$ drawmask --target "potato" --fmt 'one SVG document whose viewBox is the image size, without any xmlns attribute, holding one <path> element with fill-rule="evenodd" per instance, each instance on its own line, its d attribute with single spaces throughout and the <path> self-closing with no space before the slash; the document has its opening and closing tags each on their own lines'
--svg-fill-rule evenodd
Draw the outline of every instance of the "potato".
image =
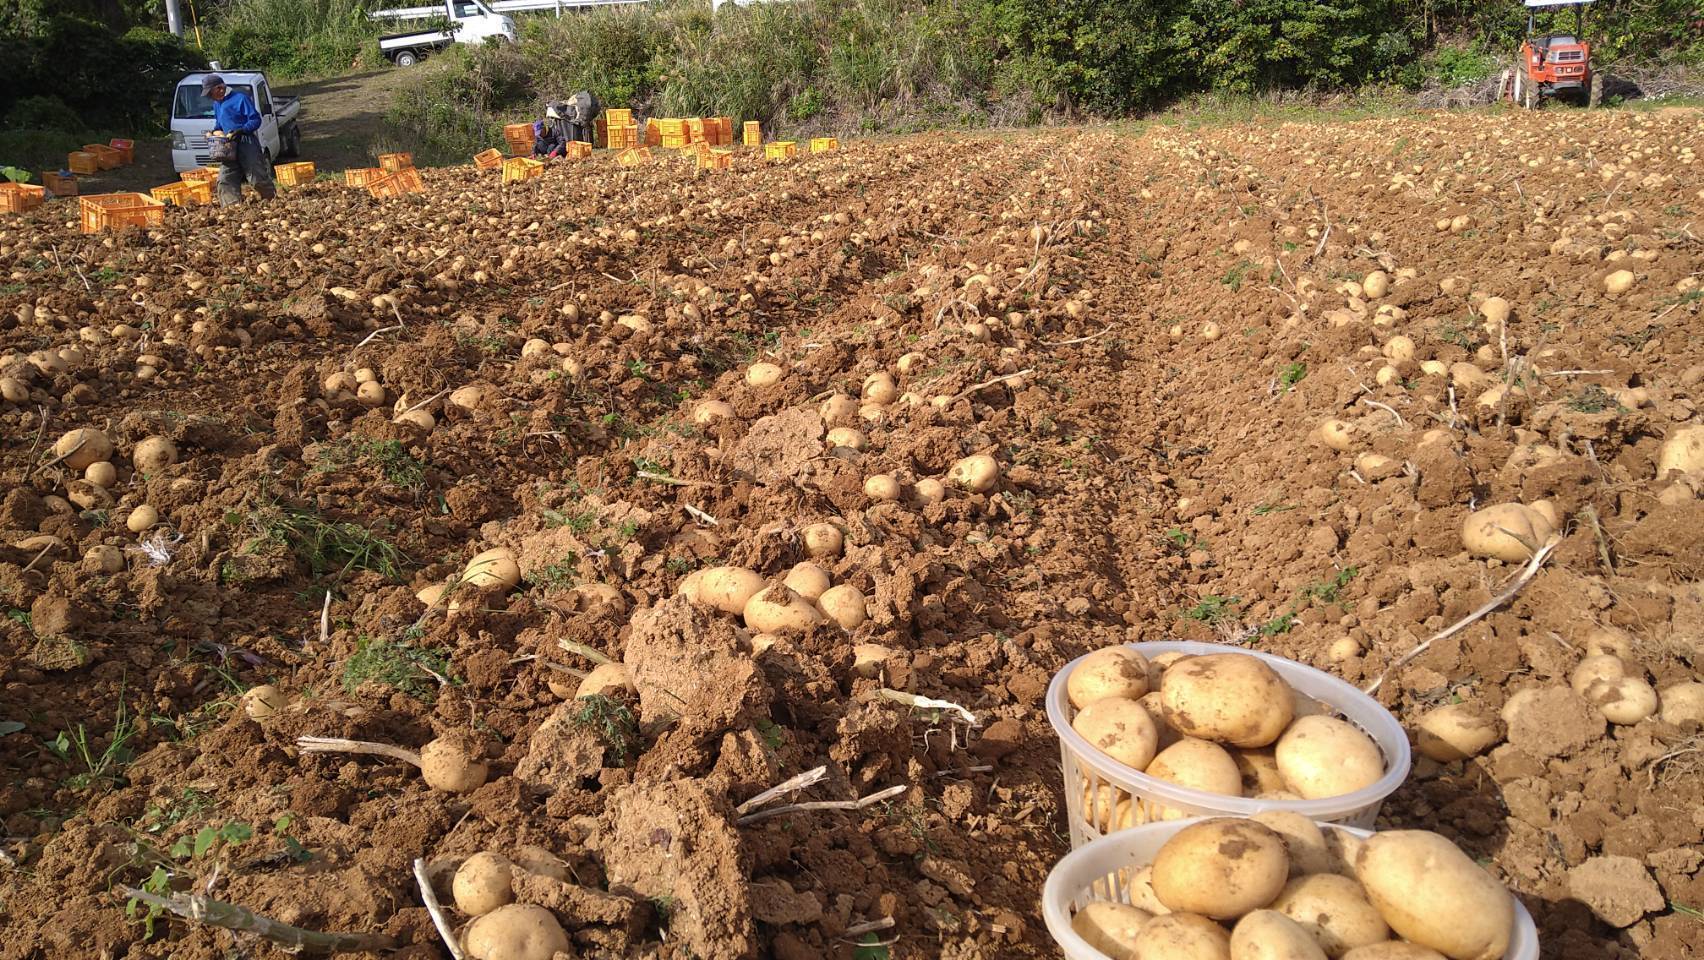
<svg viewBox="0 0 1704 960">
<path fill-rule="evenodd" d="M 1704 475 L 1704 423 L 1677 428 L 1671 432 L 1658 451 L 1656 477 L 1660 479 L 1675 470 L 1687 475 Z"/>
<path fill-rule="evenodd" d="M 1292 791 L 1307 799 L 1319 799 L 1344 795 L 1369 786 L 1378 781 L 1385 773 L 1383 756 L 1375 742 L 1359 729 L 1344 720 L 1315 715 L 1294 722 L 1279 740 L 1276 749 L 1276 759 L 1281 773 Z"/>
<path fill-rule="evenodd" d="M 1160 901 L 1174 912 L 1196 913 L 1216 919 L 1234 918 L 1269 904 L 1284 889 L 1289 873 L 1289 863 L 1283 840 L 1273 830 L 1251 820 L 1215 818 L 1188 825 L 1168 839 L 1154 859 L 1153 886 Z"/>
<path fill-rule="evenodd" d="M 1570 685 L 1575 692 L 1583 696 L 1590 687 L 1599 680 L 1611 680 L 1621 678 L 1627 674 L 1626 665 L 1621 657 L 1609 654 L 1600 654 L 1584 657 L 1570 675 Z"/>
<path fill-rule="evenodd" d="M 382 384 L 375 381 L 369 381 L 359 385 L 356 392 L 357 401 L 364 406 L 371 408 L 377 408 L 383 406 L 387 401 L 386 391 Z"/>
<path fill-rule="evenodd" d="M 515 904 L 511 903 L 477 918 L 463 932 L 463 945 L 470 960 L 551 960 L 558 953 L 574 956 L 574 951 L 562 926 L 548 909 L 532 904 Z"/>
<path fill-rule="evenodd" d="M 1675 684 L 1663 690 L 1660 695 L 1661 708 L 1660 719 L 1665 723 L 1677 726 L 1693 723 L 1704 723 L 1704 683 L 1694 681 Z"/>
<path fill-rule="evenodd" d="M 1128 829 L 1135 825 L 1130 796 L 1123 791 L 1108 784 L 1091 785 L 1085 781 L 1083 790 L 1081 811 L 1083 819 L 1103 834 Z"/>
<path fill-rule="evenodd" d="M 891 375 L 884 372 L 878 372 L 867 377 L 862 384 L 861 395 L 863 400 L 872 404 L 885 405 L 891 403 L 898 395 L 898 389 Z"/>
<path fill-rule="evenodd" d="M 1613 627 L 1597 626 L 1588 631 L 1581 643 L 1589 657 L 1606 654 L 1613 655 L 1625 662 L 1633 659 L 1633 639 L 1626 631 Z"/>
<path fill-rule="evenodd" d="M 825 590 L 817 600 L 818 608 L 822 613 L 848 631 L 854 630 L 866 621 L 868 614 L 865 597 L 858 588 L 850 584 L 840 584 Z"/>
<path fill-rule="evenodd" d="M 1137 932 L 1135 960 L 1230 960 L 1230 936 L 1222 926 L 1205 917 L 1189 913 L 1172 913 L 1153 917 Z"/>
<path fill-rule="evenodd" d="M 752 597 L 763 589 L 765 580 L 756 573 L 743 567 L 721 566 L 705 569 L 687 577 L 698 576 L 693 584 L 698 602 L 726 613 L 742 614 Z"/>
<path fill-rule="evenodd" d="M 1218 745 L 1201 739 L 1184 737 L 1157 754 L 1144 770 L 1149 776 L 1185 787 L 1228 796 L 1241 796 L 1242 779 L 1234 760 L 1226 750 Z M 1187 815 L 1173 811 L 1159 819 L 1174 819 Z"/>
<path fill-rule="evenodd" d="M 469 560 L 462 573 L 462 581 L 476 587 L 500 584 L 511 590 L 519 585 L 521 576 L 514 552 L 508 548 L 498 547 L 480 553 Z"/>
<path fill-rule="evenodd" d="M 1254 796 L 1264 792 L 1285 789 L 1285 784 L 1277 767 L 1274 750 L 1270 748 L 1257 748 L 1245 749 L 1239 748 L 1227 750 L 1237 765 L 1241 779 L 1243 796 Z"/>
<path fill-rule="evenodd" d="M 843 447 L 860 451 L 866 449 L 868 442 L 864 433 L 856 428 L 846 427 L 835 427 L 827 432 L 826 441 L 830 448 L 838 448 Z"/>
<path fill-rule="evenodd" d="M 53 452 L 68 468 L 80 471 L 97 462 L 110 460 L 114 450 L 113 443 L 103 431 L 91 428 L 78 428 L 64 434 L 54 443 Z"/>
<path fill-rule="evenodd" d="M 126 519 L 126 526 L 131 532 L 140 534 L 160 523 L 160 517 L 156 508 L 147 504 L 140 504 L 131 510 Z"/>
<path fill-rule="evenodd" d="M 774 584 L 751 596 L 742 612 L 747 627 L 756 632 L 782 635 L 802 632 L 823 620 L 821 613 L 810 602 L 782 584 Z"/>
<path fill-rule="evenodd" d="M 791 568 L 783 582 L 797 593 L 809 600 L 816 601 L 831 584 L 830 576 L 821 566 L 809 561 L 804 561 Z"/>
<path fill-rule="evenodd" d="M 960 459 L 949 470 L 948 479 L 953 485 L 972 493 L 982 493 L 992 489 L 999 480 L 1000 473 L 998 464 L 992 456 L 986 453 L 979 453 Z"/>
<path fill-rule="evenodd" d="M 84 469 L 84 479 L 106 490 L 110 490 L 117 482 L 117 469 L 108 461 L 97 461 Z"/>
<path fill-rule="evenodd" d="M 825 423 L 833 425 L 850 422 L 856 417 L 859 406 L 856 400 L 847 395 L 837 393 L 828 397 L 820 404 L 818 409 L 819 415 Z"/>
<path fill-rule="evenodd" d="M 1634 285 L 1636 279 L 1634 273 L 1625 269 L 1621 269 L 1612 272 L 1603 278 L 1603 285 L 1607 294 L 1618 295 L 1624 293 Z"/>
<path fill-rule="evenodd" d="M 695 425 L 706 426 L 718 420 L 733 418 L 735 414 L 734 408 L 728 403 L 718 400 L 705 400 L 696 405 L 692 414 L 692 420 Z"/>
<path fill-rule="evenodd" d="M 241 696 L 241 703 L 247 716 L 257 721 L 268 719 L 287 706 L 287 700 L 278 688 L 271 684 L 263 684 L 249 689 Z"/>
<path fill-rule="evenodd" d="M 1086 905 L 1073 916 L 1071 922 L 1072 930 L 1097 950 L 1115 960 L 1124 960 L 1135 957 L 1135 939 L 1139 929 L 1152 916 L 1147 912 L 1127 904 L 1102 901 L 1095 901 Z"/>
<path fill-rule="evenodd" d="M 860 643 L 853 647 L 854 658 L 853 671 L 868 680 L 878 677 L 893 652 L 890 648 L 880 644 L 870 643 Z"/>
<path fill-rule="evenodd" d="M 424 410 L 412 410 L 398 415 L 395 419 L 395 423 L 410 425 L 423 432 L 429 432 L 436 428 L 437 422 L 434 415 Z"/>
<path fill-rule="evenodd" d="M 637 692 L 628 667 L 620 662 L 598 664 L 581 679 L 574 693 L 575 699 L 597 696 L 614 697 L 635 695 Z"/>
<path fill-rule="evenodd" d="M 784 376 L 781 368 L 773 363 L 759 362 L 751 365 L 747 370 L 745 377 L 747 384 L 753 387 L 761 388 L 770 386 L 778 382 Z"/>
<path fill-rule="evenodd" d="M 1389 929 L 1380 914 L 1368 900 L 1360 884 L 1354 879 L 1331 872 L 1301 875 L 1288 882 L 1271 904 L 1271 908 L 1293 920 L 1311 935 L 1328 956 L 1337 957 L 1355 947 L 1383 941 L 1389 938 Z"/>
<path fill-rule="evenodd" d="M 914 484 L 913 492 L 918 502 L 926 506 L 942 502 L 945 498 L 946 492 L 945 486 L 940 480 L 931 477 L 920 479 Z"/>
<path fill-rule="evenodd" d="M 1148 663 L 1141 654 L 1125 646 L 1109 646 L 1086 655 L 1071 672 L 1066 683 L 1067 696 L 1074 707 L 1080 709 L 1097 700 L 1107 697 L 1119 697 L 1130 700 L 1140 700 L 1148 691 Z"/>
<path fill-rule="evenodd" d="M 1162 751 L 1181 740 L 1181 735 L 1164 720 L 1163 700 L 1160 693 L 1156 688 L 1151 690 L 1138 701 L 1154 720 L 1159 736 L 1158 748 Z M 1157 686 L 1158 680 L 1155 672 L 1150 663 L 1149 683 Z"/>
<path fill-rule="evenodd" d="M 1452 960 L 1500 960 L 1507 950 L 1514 922 L 1514 900 L 1505 888 L 1450 841 L 1430 831 L 1382 831 L 1366 839 L 1356 858 L 1355 869 L 1369 900 L 1390 928 L 1406 940 L 1436 950 Z"/>
<path fill-rule="evenodd" d="M 118 573 L 126 567 L 123 552 L 115 546 L 102 544 L 89 547 L 86 551 L 83 558 L 84 569 L 90 573 L 107 574 Z"/>
<path fill-rule="evenodd" d="M 1242 747 L 1260 747 L 1274 743 L 1293 719 L 1293 699 L 1288 684 L 1260 658 L 1244 654 L 1215 654 L 1190 658 L 1165 671 L 1161 688 L 1167 723 L 1186 736 L 1223 742 Z"/>
<path fill-rule="evenodd" d="M 803 542 L 808 555 L 816 559 L 823 559 L 837 557 L 842 553 L 844 542 L 844 535 L 838 527 L 828 523 L 816 523 L 805 527 L 802 532 Z"/>
<path fill-rule="evenodd" d="M 1153 865 L 1149 863 L 1129 874 L 1126 890 L 1132 904 L 1154 916 L 1163 915 L 1172 912 L 1159 899 L 1152 886 Z"/>
<path fill-rule="evenodd" d="M 1362 282 L 1362 291 L 1368 299 L 1378 299 L 1384 297 L 1390 290 L 1390 277 L 1384 270 L 1375 270 L 1366 275 Z"/>
<path fill-rule="evenodd" d="M 1623 725 L 1635 724 L 1655 714 L 1658 708 L 1658 700 L 1656 692 L 1649 683 L 1638 677 L 1624 676 L 1618 678 L 1597 680 L 1589 686 L 1584 695 L 1612 724 Z"/>
<path fill-rule="evenodd" d="M 898 500 L 902 492 L 902 488 L 898 480 L 889 474 L 876 474 L 866 479 L 863 488 L 866 497 L 875 502 L 893 502 Z"/>
<path fill-rule="evenodd" d="M 1356 948 L 1344 954 L 1340 960 L 1446 960 L 1443 955 L 1425 947 L 1400 941 L 1388 941 Z"/>
<path fill-rule="evenodd" d="M 511 902 L 513 898 L 511 863 L 507 858 L 495 852 L 486 851 L 477 853 L 466 859 L 456 871 L 452 880 L 452 896 L 457 909 L 467 915 L 477 917 L 491 912 Z"/>
<path fill-rule="evenodd" d="M 1315 434 L 1323 445 L 1338 452 L 1346 452 L 1353 447 L 1355 436 L 1354 428 L 1350 424 L 1334 418 L 1323 421 Z"/>
<path fill-rule="evenodd" d="M 17 404 L 25 403 L 29 397 L 29 387 L 25 382 L 16 378 L 6 377 L 0 379 L 0 397 L 6 401 Z"/>
<path fill-rule="evenodd" d="M 1117 697 L 1108 697 L 1091 702 L 1072 719 L 1072 728 L 1095 748 L 1116 761 L 1138 770 L 1144 770 L 1155 757 L 1158 734 L 1151 716 L 1136 701 Z"/>
<path fill-rule="evenodd" d="M 1330 872 L 1356 878 L 1356 861 L 1365 844 L 1361 837 L 1343 830 L 1326 828 L 1322 830 L 1326 838 L 1327 847 L 1332 857 L 1333 868 Z"/>
<path fill-rule="evenodd" d="M 1443 705 L 1430 711 L 1421 718 L 1416 727 L 1416 746 L 1424 756 L 1441 763 L 1450 763 L 1469 759 L 1485 752 L 1501 739 L 1502 731 L 1497 719 L 1487 714 L 1476 704 L 1463 702 Z"/>
<path fill-rule="evenodd" d="M 1314 938 L 1290 918 L 1273 910 L 1262 909 L 1251 912 L 1238 921 L 1232 931 L 1230 947 L 1231 960 L 1326 960 L 1326 955 Z"/>
<path fill-rule="evenodd" d="M 1307 874 L 1334 872 L 1336 864 L 1324 834 L 1318 825 L 1310 819 L 1294 812 L 1281 810 L 1270 810 L 1253 814 L 1249 819 L 1265 826 L 1277 833 L 1284 843 L 1289 860 L 1291 877 Z"/>
<path fill-rule="evenodd" d="M 454 793 L 469 793 L 486 783 L 488 766 L 470 755 L 464 747 L 452 740 L 441 738 L 428 742 L 420 751 L 422 777 L 429 786 L 442 791 Z"/>
<path fill-rule="evenodd" d="M 1485 508 L 1468 515 L 1463 522 L 1461 537 L 1465 548 L 1474 555 L 1492 557 L 1511 563 L 1526 563 L 1533 553 L 1556 533 L 1555 526 L 1544 513 L 1526 505 L 1515 503 L 1504 503 Z"/>
</svg>

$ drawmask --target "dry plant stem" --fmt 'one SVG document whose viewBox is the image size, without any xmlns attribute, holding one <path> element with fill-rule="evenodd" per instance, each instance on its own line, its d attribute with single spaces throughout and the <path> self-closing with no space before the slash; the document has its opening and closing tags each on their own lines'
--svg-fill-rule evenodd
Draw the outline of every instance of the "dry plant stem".
<svg viewBox="0 0 1704 960">
<path fill-rule="evenodd" d="M 788 805 L 758 812 L 741 817 L 736 823 L 740 825 L 745 825 L 785 814 L 796 812 L 827 810 L 859 810 L 901 794 L 910 788 L 908 784 L 901 784 L 877 792 L 856 800 L 840 801 L 815 801 Z"/>
<path fill-rule="evenodd" d="M 449 392 L 448 390 L 440 390 L 439 392 L 418 403 L 414 404 L 397 415 L 393 418 L 393 422 L 402 416 L 420 409 L 425 406 L 434 402 Z"/>
<path fill-rule="evenodd" d="M 1608 544 L 1600 523 L 1595 507 L 1588 504 L 1580 512 L 1581 516 L 1585 518 L 1590 525 L 1596 541 L 1600 561 L 1613 576 L 1616 570 Z"/>
<path fill-rule="evenodd" d="M 1376 692 L 1390 675 L 1421 655 L 1435 643 L 1454 635 L 1509 601 L 1535 576 L 1553 550 L 1561 543 L 1560 538 L 1552 538 L 1537 550 L 1509 587 L 1461 620 L 1414 647 L 1388 666 L 1363 692 L 1370 695 Z"/>
<path fill-rule="evenodd" d="M 454 960 L 464 960 L 465 955 L 455 935 L 453 926 L 444 913 L 427 875 L 425 859 L 416 857 L 412 865 L 414 874 L 423 902 L 438 932 Z"/>
<path fill-rule="evenodd" d="M 20 572 L 20 576 L 31 571 L 46 555 L 57 547 L 57 544 L 50 543 L 41 550 Z"/>
<path fill-rule="evenodd" d="M 325 592 L 320 621 L 320 641 L 322 645 L 328 642 L 330 622 L 329 617 L 329 607 L 331 600 L 331 594 L 329 590 Z"/>
<path fill-rule="evenodd" d="M 589 646 L 561 638 L 558 643 L 560 648 L 568 652 L 577 654 L 600 665 L 605 665 L 614 662 L 611 658 Z"/>
<path fill-rule="evenodd" d="M 974 385 L 953 396 L 950 402 L 955 403 L 970 396 L 979 391 L 988 387 L 1033 374 L 1036 369 L 1028 368 L 1016 373 L 1000 376 Z"/>
<path fill-rule="evenodd" d="M 88 435 L 83 435 L 70 449 L 40 465 L 37 470 L 45 470 L 56 466 L 81 449 L 88 442 Z M 42 422 L 42 429 L 45 430 L 46 422 L 45 417 Z"/>
<path fill-rule="evenodd" d="M 791 778 L 747 800 L 736 807 L 736 813 L 743 815 L 754 809 L 762 806 L 787 793 L 804 789 L 820 781 L 826 776 L 827 766 L 819 766 Z"/>
<path fill-rule="evenodd" d="M 394 325 L 380 328 L 373 331 L 362 340 L 355 345 L 354 349 L 358 349 L 382 334 L 397 330 L 404 329 L 403 324 Z"/>
<path fill-rule="evenodd" d="M 417 767 L 421 765 L 420 755 L 414 751 L 388 744 L 333 738 L 303 736 L 297 738 L 296 745 L 302 753 L 345 753 L 383 756 L 409 763 Z"/>
<path fill-rule="evenodd" d="M 236 905 L 196 895 L 163 896 L 129 887 L 121 887 L 119 893 L 123 897 L 166 910 L 185 919 L 237 932 L 252 934 L 281 945 L 290 950 L 317 954 L 388 950 L 395 947 L 395 941 L 388 936 L 362 933 L 331 933 L 309 930 L 285 924 Z"/>
<path fill-rule="evenodd" d="M 1087 342 L 1098 338 L 1106 334 L 1112 329 L 1112 325 L 1109 325 L 1102 330 L 1091 335 L 1055 342 L 1042 341 L 1042 345 L 1048 347 L 1056 347 L 1073 345 Z"/>
<path fill-rule="evenodd" d="M 848 926 L 843 932 L 843 939 L 854 937 L 881 930 L 890 929 L 896 925 L 893 917 L 889 916 L 875 920 L 863 922 Z"/>
<path fill-rule="evenodd" d="M 683 504 L 683 509 L 696 520 L 710 526 L 719 526 L 719 522 L 715 517 L 696 507 L 690 504 Z"/>
<path fill-rule="evenodd" d="M 1398 412 L 1391 407 L 1381 402 L 1375 401 L 1364 396 L 1360 398 L 1360 402 L 1372 407 L 1383 410 L 1391 414 L 1399 425 L 1405 425 L 1405 421 Z"/>
<path fill-rule="evenodd" d="M 634 475 L 641 479 L 677 486 L 687 487 L 696 486 L 716 486 L 719 485 L 711 482 L 681 480 L 667 475 L 646 471 L 639 471 Z"/>
</svg>

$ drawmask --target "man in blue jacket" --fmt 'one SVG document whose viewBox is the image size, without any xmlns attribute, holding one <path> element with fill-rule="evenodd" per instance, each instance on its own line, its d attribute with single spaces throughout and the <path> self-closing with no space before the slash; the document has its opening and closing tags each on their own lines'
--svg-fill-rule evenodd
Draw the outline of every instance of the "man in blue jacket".
<svg viewBox="0 0 1704 960">
<path fill-rule="evenodd" d="M 208 74 L 201 81 L 204 94 L 214 101 L 214 133 L 230 138 L 234 147 L 234 156 L 223 161 L 218 183 L 221 204 L 227 206 L 241 203 L 241 186 L 245 179 L 253 186 L 262 199 L 269 200 L 276 194 L 271 166 L 257 137 L 262 118 L 249 95 L 239 90 L 229 89 L 220 75 Z"/>
</svg>

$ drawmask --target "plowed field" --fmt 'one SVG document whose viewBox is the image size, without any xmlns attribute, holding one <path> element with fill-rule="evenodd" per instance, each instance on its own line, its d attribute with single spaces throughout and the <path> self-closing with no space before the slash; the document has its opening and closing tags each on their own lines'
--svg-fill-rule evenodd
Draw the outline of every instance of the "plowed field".
<svg viewBox="0 0 1704 960">
<path fill-rule="evenodd" d="M 120 888 L 205 893 L 292 925 L 390 936 L 401 950 L 346 956 L 446 957 L 410 867 L 425 857 L 442 898 L 461 859 L 491 849 L 527 866 L 516 896 L 552 909 L 582 957 L 1054 957 L 1037 905 L 1048 867 L 1068 849 L 1058 747 L 1040 703 L 1055 670 L 1103 644 L 1170 638 L 1215 640 L 1290 656 L 1367 687 L 1410 729 L 1433 707 L 1466 702 L 1499 728 L 1494 747 L 1461 763 L 1419 759 L 1380 824 L 1435 829 L 1457 841 L 1516 891 L 1538 922 L 1547 957 L 1704 956 L 1704 745 L 1695 711 L 1613 724 L 1569 682 L 1583 656 L 1611 648 L 1658 692 L 1699 678 L 1704 619 L 1704 473 L 1657 475 L 1663 441 L 1699 419 L 1704 366 L 1704 114 L 1562 111 L 853 141 L 829 154 L 702 174 L 676 158 L 629 170 L 602 158 L 505 189 L 469 168 L 424 171 L 427 193 L 382 201 L 326 181 L 236 209 L 172 210 L 161 227 L 84 237 L 62 205 L 0 220 L 0 668 L 0 959 L 283 957 L 267 941 L 127 906 Z M 754 639 L 739 619 L 677 595 L 694 570 L 732 563 L 778 579 L 808 557 L 804 529 L 823 522 L 841 528 L 845 546 L 816 562 L 865 598 L 866 619 Z M 1400 665 L 1397 659 L 1504 591 L 1524 565 L 1466 553 L 1462 520 L 1489 504 L 1544 500 L 1561 514 L 1560 543 L 1512 600 Z M 444 793 L 394 757 L 303 752 L 302 735 L 420 746 L 452 739 L 490 766 L 483 787 Z M 460 586 L 431 607 L 417 598 L 493 547 L 514 552 L 520 585 Z M 113 441 L 107 478 L 55 456 L 60 435 L 88 426 Z M 635 690 L 574 700 L 590 652 L 626 663 Z M 955 483 L 955 462 L 986 452 L 1000 471 L 985 491 Z M 736 809 L 771 786 L 823 765 L 821 781 L 758 808 Z M 886 793 L 862 809 L 748 813 Z M 881 372 L 896 385 L 890 402 L 851 401 Z M 136 463 L 138 442 L 169 438 L 176 458 Z M 883 689 L 951 702 L 974 716 L 892 700 Z M 1329 418 L 1348 425 L 1337 450 L 1318 435 Z M 876 474 L 897 480 L 897 500 L 867 492 Z"/>
</svg>

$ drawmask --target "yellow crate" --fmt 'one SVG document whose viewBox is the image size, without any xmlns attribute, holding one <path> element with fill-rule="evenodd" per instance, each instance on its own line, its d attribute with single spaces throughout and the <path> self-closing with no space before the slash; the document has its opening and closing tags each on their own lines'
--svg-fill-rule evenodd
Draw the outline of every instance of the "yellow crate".
<svg viewBox="0 0 1704 960">
<path fill-rule="evenodd" d="M 221 171 L 219 167 L 199 167 L 182 173 L 182 180 L 186 182 L 195 182 L 199 181 L 210 182 L 216 182 L 219 178 Z"/>
<path fill-rule="evenodd" d="M 371 196 L 381 199 L 409 193 L 423 192 L 424 186 L 418 171 L 410 167 L 390 173 L 368 182 L 366 187 Z"/>
<path fill-rule="evenodd" d="M 414 166 L 411 152 L 397 152 L 395 153 L 381 154 L 378 159 L 380 169 L 391 174 Z"/>
<path fill-rule="evenodd" d="M 101 169 L 98 158 L 94 154 L 84 151 L 75 151 L 68 154 L 66 167 L 73 173 L 79 175 L 92 175 L 98 173 Z"/>
<path fill-rule="evenodd" d="M 477 169 L 484 171 L 500 169 L 504 159 L 503 151 L 492 147 L 473 156 L 473 162 Z"/>
<path fill-rule="evenodd" d="M 624 150 L 617 155 L 617 162 L 623 166 L 636 166 L 650 161 L 652 157 L 649 147 L 635 147 Z"/>
<path fill-rule="evenodd" d="M 569 141 L 565 146 L 564 157 L 575 159 L 584 159 L 592 156 L 593 148 L 591 144 L 580 141 Z"/>
<path fill-rule="evenodd" d="M 796 141 L 775 141 L 764 145 L 766 160 L 784 160 L 796 156 Z"/>
<path fill-rule="evenodd" d="M 699 170 L 718 170 L 731 168 L 733 151 L 728 149 L 708 149 L 698 154 L 697 165 Z"/>
<path fill-rule="evenodd" d="M 40 206 L 45 202 L 46 187 L 20 183 L 0 182 L 0 213 L 23 213 Z"/>
<path fill-rule="evenodd" d="M 603 115 L 609 125 L 613 126 L 633 124 L 631 108 L 609 108 L 604 111 Z"/>
<path fill-rule="evenodd" d="M 534 179 L 542 176 L 545 164 L 543 162 L 524 157 L 513 157 L 504 161 L 502 169 L 502 182 L 506 184 Z"/>
<path fill-rule="evenodd" d="M 132 226 L 139 227 L 157 226 L 164 221 L 165 204 L 141 193 L 115 193 L 80 198 L 81 231 L 86 234 Z"/>
<path fill-rule="evenodd" d="M 182 181 L 151 188 L 149 192 L 152 198 L 166 204 L 179 205 L 184 205 L 182 198 L 188 189 L 188 183 Z"/>
<path fill-rule="evenodd" d="M 150 189 L 150 194 L 154 199 L 170 205 L 181 206 L 194 206 L 211 204 L 213 197 L 214 182 L 209 181 L 182 181 Z"/>
<path fill-rule="evenodd" d="M 660 118 L 655 121 L 661 136 L 668 137 L 684 137 L 687 133 L 687 121 L 679 118 Z"/>
<path fill-rule="evenodd" d="M 750 147 L 760 146 L 762 142 L 761 126 L 759 121 L 746 121 L 743 125 L 743 142 L 745 146 Z"/>
<path fill-rule="evenodd" d="M 663 134 L 660 139 L 660 146 L 665 149 L 681 149 L 686 147 L 691 142 L 689 138 L 683 135 L 675 135 Z"/>
<path fill-rule="evenodd" d="M 365 187 L 370 183 L 386 175 L 384 171 L 377 168 L 354 168 L 345 170 L 345 185 L 351 187 Z"/>
<path fill-rule="evenodd" d="M 810 151 L 812 154 L 826 152 L 838 149 L 838 139 L 834 137 L 822 137 L 810 139 Z"/>
<path fill-rule="evenodd" d="M 689 138 L 689 142 L 702 142 L 706 140 L 705 124 L 702 118 L 689 118 L 687 121 L 687 134 Z"/>
<path fill-rule="evenodd" d="M 292 187 L 304 185 L 312 182 L 317 174 L 315 162 L 304 161 L 277 165 L 275 169 L 275 176 L 279 185 L 285 187 Z"/>
</svg>

